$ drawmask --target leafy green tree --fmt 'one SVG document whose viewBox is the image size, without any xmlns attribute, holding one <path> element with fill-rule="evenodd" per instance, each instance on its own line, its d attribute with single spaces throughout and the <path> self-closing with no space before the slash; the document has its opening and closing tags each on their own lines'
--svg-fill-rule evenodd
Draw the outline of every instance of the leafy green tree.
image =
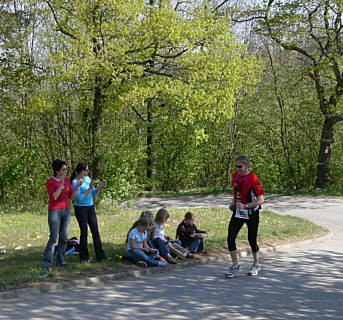
<svg viewBox="0 0 343 320">
<path fill-rule="evenodd" d="M 302 57 L 306 67 L 303 71 L 312 79 L 316 92 L 318 105 L 324 119 L 319 146 L 316 182 L 316 187 L 323 188 L 329 176 L 329 165 L 335 125 L 343 120 L 342 111 L 343 80 L 342 69 L 343 46 L 342 39 L 342 0 L 315 0 L 309 1 L 299 0 L 285 1 L 269 0 L 261 9 L 262 15 L 260 27 L 262 31 L 287 51 L 295 52 Z"/>
<path fill-rule="evenodd" d="M 96 1 L 70 3 L 66 1 L 46 1 L 53 15 L 57 30 L 65 36 L 66 50 L 56 55 L 56 62 L 73 61 L 72 67 L 58 79 L 67 79 L 76 86 L 92 95 L 92 105 L 86 103 L 84 110 L 84 122 L 91 121 L 88 131 L 90 135 L 88 142 L 91 146 L 89 153 L 94 159 L 93 171 L 99 161 L 99 129 L 104 109 L 121 110 L 131 108 L 145 127 L 147 180 L 152 180 L 154 169 L 154 152 L 155 120 L 162 117 L 166 126 L 170 120 L 192 125 L 198 138 L 204 135 L 203 130 L 199 125 L 205 120 L 210 121 L 219 116 L 226 118 L 231 117 L 233 104 L 238 93 L 246 83 L 254 81 L 253 69 L 256 64 L 255 60 L 244 56 L 245 52 L 243 47 L 236 43 L 225 20 L 216 18 L 211 10 L 204 4 L 189 2 L 176 5 L 169 1 L 151 1 L 147 4 L 143 1 L 128 2 Z"/>
<path fill-rule="evenodd" d="M 39 9 L 32 4 L 19 1 L 3 1 L 0 10 L 0 57 L 1 61 L 0 68 L 0 116 L 1 124 L 0 129 L 2 139 L 0 161 L 0 182 L 1 198 L 3 202 L 20 204 L 31 200 L 41 193 L 40 178 L 45 171 L 40 162 L 42 154 L 38 146 L 36 132 L 36 118 L 31 109 L 30 97 L 36 90 L 41 77 L 36 71 L 41 69 L 35 57 L 37 53 L 36 36 L 39 13 Z"/>
<path fill-rule="evenodd" d="M 241 96 L 249 93 L 260 71 L 257 60 L 235 39 L 225 17 L 219 19 L 207 2 L 139 1 L 65 1 L 17 0 L 4 2 L 1 8 L 5 21 L 0 28 L 0 44 L 1 64 L 0 68 L 1 133 L 6 143 L 1 145 L 0 180 L 0 191 L 3 201 L 13 200 L 19 204 L 35 199 L 45 199 L 44 182 L 50 171 L 50 162 L 56 158 L 62 158 L 73 168 L 78 161 L 88 161 L 94 178 L 104 178 L 108 181 L 107 190 L 103 195 L 114 199 L 127 199 L 135 195 L 140 188 L 158 188 L 163 190 L 222 184 L 228 171 L 227 167 L 232 151 L 226 144 L 233 136 L 228 137 L 231 127 L 234 105 Z"/>
<path fill-rule="evenodd" d="M 320 136 L 322 118 L 316 102 L 316 96 L 309 78 L 303 75 L 303 67 L 295 55 L 269 44 L 265 44 L 269 46 L 260 52 L 265 66 L 261 81 L 256 87 L 256 92 L 250 97 L 243 100 L 239 110 L 239 117 L 242 121 L 237 133 L 236 146 L 243 146 L 242 152 L 247 152 L 253 160 L 254 168 L 258 173 L 267 188 L 274 189 L 279 189 L 283 187 L 293 189 L 309 189 L 315 185 L 316 155 L 318 144 L 316 137 Z"/>
</svg>

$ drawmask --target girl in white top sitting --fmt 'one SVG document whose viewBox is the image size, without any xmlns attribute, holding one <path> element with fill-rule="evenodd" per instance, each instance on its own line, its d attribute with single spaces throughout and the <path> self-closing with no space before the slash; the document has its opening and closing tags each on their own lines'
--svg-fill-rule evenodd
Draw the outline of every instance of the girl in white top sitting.
<svg viewBox="0 0 343 320">
<path fill-rule="evenodd" d="M 158 210 L 155 217 L 154 226 L 155 226 L 153 238 L 153 243 L 155 247 L 159 250 L 160 254 L 168 263 L 175 264 L 177 263 L 175 259 L 170 255 L 170 251 L 167 245 L 169 242 L 174 243 L 181 245 L 181 242 L 177 240 L 172 240 L 164 235 L 164 225 L 169 217 L 169 214 L 167 210 L 162 208 Z"/>
<path fill-rule="evenodd" d="M 147 265 L 156 266 L 165 266 L 166 262 L 158 255 L 158 250 L 150 248 L 147 243 L 147 235 L 146 231 L 148 227 L 148 220 L 145 218 L 141 218 L 135 222 L 131 228 L 128 233 L 127 240 L 127 250 L 129 258 L 135 261 L 138 266 L 143 267 L 147 267 Z"/>
</svg>

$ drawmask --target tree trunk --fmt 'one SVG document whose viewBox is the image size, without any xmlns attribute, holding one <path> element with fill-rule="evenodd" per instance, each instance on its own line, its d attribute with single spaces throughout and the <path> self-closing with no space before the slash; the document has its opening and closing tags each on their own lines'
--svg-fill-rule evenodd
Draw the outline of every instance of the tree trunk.
<svg viewBox="0 0 343 320">
<path fill-rule="evenodd" d="M 316 180 L 316 188 L 323 188 L 325 185 L 329 176 L 329 166 L 331 151 L 331 145 L 333 142 L 334 126 L 336 123 L 335 119 L 331 117 L 326 117 L 323 126 L 321 135 L 319 152 L 318 157 L 317 173 Z"/>
<path fill-rule="evenodd" d="M 236 101 L 233 108 L 234 112 L 234 116 L 233 121 L 231 126 L 231 130 L 230 137 L 228 142 L 229 146 L 229 153 L 227 161 L 227 167 L 226 176 L 227 180 L 226 184 L 227 188 L 231 188 L 231 183 L 232 171 L 231 173 L 232 167 L 232 161 L 233 157 L 234 145 L 237 127 L 238 106 L 238 104 Z"/>
<path fill-rule="evenodd" d="M 98 129 L 103 109 L 103 101 L 102 88 L 100 84 L 100 80 L 97 76 L 96 81 L 97 84 L 94 92 L 93 109 L 93 113 L 91 121 L 91 135 L 92 133 L 91 140 L 91 162 L 92 178 L 98 178 L 101 176 L 102 170 L 100 159 L 102 159 L 98 153 L 99 138 L 98 135 Z"/>
<path fill-rule="evenodd" d="M 149 191 L 154 190 L 153 175 L 154 164 L 153 149 L 153 144 L 154 140 L 152 124 L 153 120 L 152 119 L 152 103 L 149 99 L 147 102 L 147 136 L 146 143 L 147 141 L 146 156 L 147 156 L 146 163 L 146 176 L 149 182 L 150 182 L 148 188 Z"/>
</svg>

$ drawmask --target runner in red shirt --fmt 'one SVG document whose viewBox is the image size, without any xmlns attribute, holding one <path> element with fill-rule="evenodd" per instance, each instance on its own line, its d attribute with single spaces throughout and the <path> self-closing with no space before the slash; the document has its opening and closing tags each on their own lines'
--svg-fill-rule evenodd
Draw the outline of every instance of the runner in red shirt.
<svg viewBox="0 0 343 320">
<path fill-rule="evenodd" d="M 239 269 L 237 254 L 237 250 L 235 240 L 244 223 L 246 223 L 248 228 L 248 240 L 253 253 L 254 261 L 253 265 L 249 272 L 249 275 L 257 275 L 260 269 L 260 266 L 258 262 L 258 254 L 259 248 L 257 244 L 257 237 L 259 221 L 259 212 L 260 206 L 264 201 L 264 191 L 256 175 L 249 171 L 249 159 L 244 155 L 236 156 L 235 163 L 236 171 L 232 176 L 232 184 L 234 192 L 234 196 L 230 208 L 233 212 L 228 228 L 228 239 L 227 237 L 228 247 L 232 261 L 232 265 L 228 269 L 226 276 L 231 278 Z"/>
</svg>

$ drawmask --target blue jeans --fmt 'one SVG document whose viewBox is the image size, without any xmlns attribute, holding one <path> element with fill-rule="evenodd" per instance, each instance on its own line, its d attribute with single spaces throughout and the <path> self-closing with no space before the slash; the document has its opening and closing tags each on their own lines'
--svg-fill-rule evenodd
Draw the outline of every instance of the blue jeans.
<svg viewBox="0 0 343 320">
<path fill-rule="evenodd" d="M 157 266 L 159 263 L 160 262 L 154 259 L 158 254 L 158 253 L 149 254 L 149 255 L 142 251 L 143 250 L 138 250 L 130 249 L 129 251 L 128 249 L 128 254 L 129 258 L 133 259 L 135 262 L 139 261 L 143 261 L 152 266 Z"/>
<path fill-rule="evenodd" d="M 65 264 L 65 252 L 67 244 L 69 228 L 70 224 L 70 209 L 69 208 L 65 209 L 48 209 L 48 221 L 50 233 L 49 238 L 47 245 L 43 254 L 42 263 L 42 267 L 46 268 L 50 268 L 52 266 L 54 253 L 55 253 L 55 246 L 56 246 L 56 265 L 61 265 Z M 58 239 L 58 244 L 56 245 Z"/>
<path fill-rule="evenodd" d="M 183 243 L 183 245 L 181 245 L 185 248 L 189 247 L 188 248 L 191 253 L 197 253 L 199 251 L 203 250 L 204 246 L 203 239 L 201 238 L 194 238 L 187 243 Z"/>
<path fill-rule="evenodd" d="M 156 249 L 154 245 L 152 240 L 148 237 L 147 236 L 147 240 L 146 238 L 148 246 L 151 248 Z"/>
<path fill-rule="evenodd" d="M 94 248 L 97 260 L 100 261 L 105 259 L 105 253 L 102 247 L 102 243 L 98 229 L 97 219 L 95 211 L 93 204 L 92 206 L 74 206 L 75 214 L 79 225 L 80 231 L 80 248 L 79 246 L 80 261 L 85 261 L 89 259 L 88 244 L 87 238 L 88 236 L 88 224 L 92 235 Z"/>
<path fill-rule="evenodd" d="M 180 245 L 181 245 L 181 241 L 177 240 L 173 240 L 167 241 L 160 239 L 162 238 L 156 237 L 158 238 L 153 239 L 153 243 L 156 249 L 157 248 L 159 251 L 161 256 L 165 256 L 168 254 L 170 254 L 170 251 L 167 245 L 169 243 L 176 243 Z"/>
</svg>

